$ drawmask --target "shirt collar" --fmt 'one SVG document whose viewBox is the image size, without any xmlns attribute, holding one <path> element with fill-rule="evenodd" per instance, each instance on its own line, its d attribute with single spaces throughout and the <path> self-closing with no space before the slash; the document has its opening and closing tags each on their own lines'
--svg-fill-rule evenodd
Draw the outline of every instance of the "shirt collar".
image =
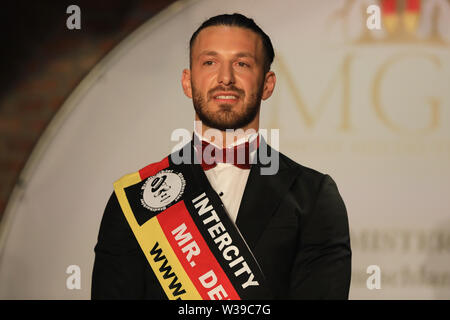
<svg viewBox="0 0 450 320">
<path fill-rule="evenodd" d="M 226 147 L 229 148 L 244 143 L 248 141 L 250 143 L 254 141 L 259 135 L 259 129 L 258 131 L 250 133 L 245 133 L 244 131 L 244 136 L 238 139 Z M 197 137 L 199 141 L 205 141 L 211 144 L 217 148 L 222 149 L 222 147 L 217 145 L 213 142 L 210 141 L 202 135 L 199 129 L 194 126 L 194 133 Z"/>
<path fill-rule="evenodd" d="M 258 131 L 246 135 L 244 131 L 244 136 L 238 139 L 227 147 L 230 148 L 245 142 L 253 143 L 259 136 L 259 128 Z M 205 141 L 211 144 L 217 148 L 220 149 L 223 149 L 212 142 L 211 142 L 201 134 L 200 130 L 195 126 L 194 127 L 194 135 L 197 137 L 198 141 Z M 250 161 L 252 164 L 254 160 L 257 152 L 257 147 L 250 152 Z M 225 163 L 220 163 L 217 165 L 224 166 L 233 166 L 233 164 Z M 194 147 L 197 151 L 197 147 L 194 143 Z"/>
</svg>

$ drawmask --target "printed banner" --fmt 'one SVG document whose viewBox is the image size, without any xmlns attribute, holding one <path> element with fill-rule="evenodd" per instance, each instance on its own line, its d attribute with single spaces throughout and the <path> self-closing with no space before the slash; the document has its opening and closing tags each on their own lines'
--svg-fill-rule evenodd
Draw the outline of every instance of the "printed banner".
<svg viewBox="0 0 450 320">
<path fill-rule="evenodd" d="M 257 262 L 234 223 L 230 220 L 220 199 L 210 185 L 200 165 L 188 164 L 174 165 L 168 157 L 160 162 L 148 166 L 136 173 L 125 176 L 114 184 L 115 191 L 124 214 L 152 269 L 169 299 L 194 300 L 192 299 L 213 300 L 267 299 L 271 296 Z"/>
</svg>

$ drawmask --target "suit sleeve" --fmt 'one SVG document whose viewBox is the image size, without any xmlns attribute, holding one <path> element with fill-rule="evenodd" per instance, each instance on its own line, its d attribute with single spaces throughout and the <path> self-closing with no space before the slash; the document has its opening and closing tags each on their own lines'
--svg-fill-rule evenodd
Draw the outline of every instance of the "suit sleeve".
<svg viewBox="0 0 450 320">
<path fill-rule="evenodd" d="M 98 241 L 95 247 L 95 259 L 92 277 L 91 299 L 143 299 L 145 290 L 143 255 L 137 242 L 123 214 L 114 191 L 106 206 L 101 223 L 98 237 Z"/>
<path fill-rule="evenodd" d="M 300 235 L 291 276 L 290 298 L 295 299 L 348 299 L 351 274 L 351 253 L 348 220 L 346 208 L 335 183 L 330 176 L 324 174 L 315 202 L 311 206 L 311 211 L 301 223 Z"/>
</svg>

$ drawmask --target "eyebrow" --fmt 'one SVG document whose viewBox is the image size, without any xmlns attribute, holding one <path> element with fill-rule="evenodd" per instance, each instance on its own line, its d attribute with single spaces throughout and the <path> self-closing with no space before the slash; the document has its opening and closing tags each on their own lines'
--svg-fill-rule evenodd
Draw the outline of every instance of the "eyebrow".
<svg viewBox="0 0 450 320">
<path fill-rule="evenodd" d="M 256 60 L 255 56 L 248 52 L 239 52 L 234 56 L 239 57 L 247 57 L 252 59 L 256 61 Z M 210 50 L 205 50 L 200 53 L 199 56 L 205 55 L 212 56 L 217 56 L 219 55 L 218 52 Z"/>
</svg>

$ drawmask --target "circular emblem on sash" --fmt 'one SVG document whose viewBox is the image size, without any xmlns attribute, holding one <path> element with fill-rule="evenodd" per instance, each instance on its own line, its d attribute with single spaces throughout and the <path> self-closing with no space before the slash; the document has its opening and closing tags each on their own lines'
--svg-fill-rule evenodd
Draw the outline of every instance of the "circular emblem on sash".
<svg viewBox="0 0 450 320">
<path fill-rule="evenodd" d="M 172 170 L 162 170 L 155 175 L 148 178 L 141 188 L 142 197 L 141 202 L 144 207 L 152 211 L 158 211 L 165 210 L 169 204 L 177 201 L 183 194 L 185 186 L 185 179 L 181 173 L 177 173 Z"/>
</svg>

